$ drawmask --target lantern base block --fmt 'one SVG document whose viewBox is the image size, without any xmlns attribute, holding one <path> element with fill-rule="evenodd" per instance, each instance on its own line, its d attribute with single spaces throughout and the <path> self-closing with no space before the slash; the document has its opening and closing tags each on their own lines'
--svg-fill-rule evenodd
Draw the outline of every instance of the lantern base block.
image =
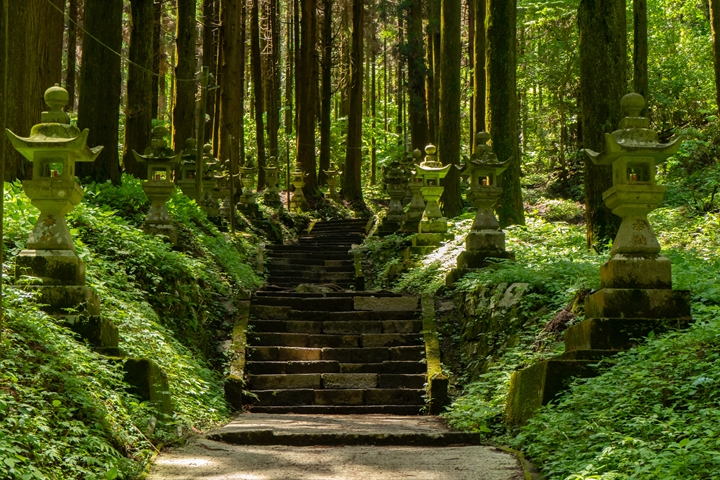
<svg viewBox="0 0 720 480">
<path fill-rule="evenodd" d="M 672 285 L 671 261 L 667 257 L 660 255 L 640 255 L 616 254 L 600 267 L 601 288 L 616 288 L 671 289 Z"/>
<path fill-rule="evenodd" d="M 36 277 L 45 285 L 85 285 L 85 266 L 81 259 L 71 250 L 22 250 L 16 258 L 15 281 L 26 275 Z"/>
<path fill-rule="evenodd" d="M 177 245 L 178 238 L 177 231 L 175 227 L 169 224 L 161 224 L 145 223 L 143 226 L 143 230 L 146 234 L 158 236 L 162 236 L 166 237 L 169 242 L 173 245 Z"/>
<path fill-rule="evenodd" d="M 68 315 L 60 318 L 62 318 L 64 324 L 71 330 L 79 335 L 93 347 L 93 349 L 105 355 L 114 356 L 120 356 L 122 353 L 118 347 L 119 339 L 118 327 L 110 320 L 100 315 Z"/>
<path fill-rule="evenodd" d="M 259 207 L 257 203 L 251 203 L 247 204 L 243 203 L 238 203 L 236 208 L 238 212 L 242 213 L 245 217 L 257 218 L 261 216 Z"/>
<path fill-rule="evenodd" d="M 42 310 L 49 315 L 56 316 L 77 315 L 81 314 L 90 315 L 100 315 L 100 302 L 97 293 L 89 287 L 85 286 L 28 286 L 21 289 L 37 292 L 37 302 Z"/>
<path fill-rule="evenodd" d="M 417 233 L 412 238 L 412 246 L 407 248 L 405 252 L 405 258 L 407 259 L 411 255 L 426 255 L 437 249 L 444 242 L 454 239 L 454 235 L 446 233 Z"/>
<path fill-rule="evenodd" d="M 637 347 L 639 340 L 646 337 L 652 332 L 656 334 L 663 333 L 670 330 L 687 327 L 690 322 L 690 317 L 680 317 L 678 318 L 651 319 L 642 318 L 638 319 L 616 318 L 591 318 L 572 326 L 566 330 L 564 339 L 566 352 L 576 351 L 574 352 L 601 350 L 626 350 Z"/>
<path fill-rule="evenodd" d="M 404 233 L 413 233 L 415 234 L 419 232 L 419 227 L 422 217 L 422 211 L 417 215 L 411 215 L 412 212 L 407 212 L 406 216 L 401 225 L 401 231 Z"/>
<path fill-rule="evenodd" d="M 444 217 L 439 219 L 426 220 L 422 220 L 419 225 L 419 230 L 420 234 L 446 234 L 448 226 L 447 221 Z"/>
<path fill-rule="evenodd" d="M 395 221 L 390 221 L 386 218 L 378 228 L 376 234 L 379 236 L 385 236 L 393 234 L 399 230 L 401 226 L 401 222 Z"/>
<path fill-rule="evenodd" d="M 585 312 L 586 318 L 621 318 L 632 319 L 643 318 L 648 319 L 679 318 L 690 318 L 690 292 L 686 290 L 658 289 L 618 289 L 604 288 L 588 296 L 585 301 Z"/>
<path fill-rule="evenodd" d="M 483 268 L 491 268 L 495 263 L 488 259 L 503 259 L 514 260 L 515 257 L 513 252 L 490 252 L 464 251 L 458 256 L 457 263 L 457 268 L 451 270 L 446 276 L 445 280 L 446 286 L 450 287 L 467 274 L 473 272 L 477 271 Z"/>
<path fill-rule="evenodd" d="M 466 251 L 471 252 L 505 252 L 505 233 L 501 230 L 485 229 L 487 230 L 471 231 L 466 238 Z"/>
<path fill-rule="evenodd" d="M 126 358 L 123 363 L 124 377 L 125 382 L 129 384 L 131 393 L 138 395 L 142 400 L 151 403 L 159 412 L 167 415 L 171 415 L 173 411 L 172 403 L 166 374 L 156 362 L 150 359 L 144 358 Z"/>
<path fill-rule="evenodd" d="M 263 194 L 263 200 L 265 205 L 273 208 L 277 208 L 282 206 L 282 201 L 278 192 L 271 192 L 269 191 Z"/>
</svg>

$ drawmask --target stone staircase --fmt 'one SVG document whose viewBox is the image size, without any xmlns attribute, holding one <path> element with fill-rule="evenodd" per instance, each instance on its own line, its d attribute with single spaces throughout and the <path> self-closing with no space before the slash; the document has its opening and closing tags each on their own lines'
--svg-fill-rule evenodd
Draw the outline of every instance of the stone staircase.
<svg viewBox="0 0 720 480">
<path fill-rule="evenodd" d="M 272 287 L 289 288 L 302 284 L 333 284 L 343 289 L 356 288 L 353 256 L 349 252 L 353 244 L 360 244 L 365 236 L 368 219 L 348 220 L 321 222 L 315 224 L 309 233 L 300 237 L 298 243 L 289 245 L 268 245 L 266 266 L 269 274 L 268 283 Z"/>
</svg>

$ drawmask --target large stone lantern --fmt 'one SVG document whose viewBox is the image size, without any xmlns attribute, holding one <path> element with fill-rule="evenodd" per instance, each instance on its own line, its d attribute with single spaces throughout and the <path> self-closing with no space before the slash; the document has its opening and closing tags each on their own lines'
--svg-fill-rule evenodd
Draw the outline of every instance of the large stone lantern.
<svg viewBox="0 0 720 480">
<path fill-rule="evenodd" d="M 408 206 L 401 228 L 402 233 L 414 233 L 418 232 L 420 222 L 422 219 L 425 208 L 425 204 L 421 191 L 423 182 L 422 177 L 417 175 L 418 171 L 417 166 L 414 170 L 410 170 L 410 178 L 408 184 L 408 189 L 411 195 L 411 199 Z M 415 149 L 412 154 L 415 163 L 419 162 L 422 153 L 419 149 Z"/>
<path fill-rule="evenodd" d="M 291 211 L 301 211 L 307 207 L 307 202 L 303 192 L 303 188 L 305 184 L 305 179 L 308 175 L 304 171 L 299 163 L 296 163 L 295 168 L 291 175 L 291 182 L 295 188 L 290 204 Z"/>
<path fill-rule="evenodd" d="M 197 154 L 196 141 L 194 138 L 188 138 L 185 142 L 184 151 L 183 149 L 179 171 L 179 175 L 176 179 L 177 186 L 181 189 L 182 193 L 192 199 L 196 198 L 196 182 L 195 184 Z"/>
<path fill-rule="evenodd" d="M 200 203 L 200 207 L 210 219 L 219 217 L 219 190 L 217 184 L 216 174 L 219 167 L 219 162 L 212 156 L 212 145 L 206 143 L 203 148 L 203 170 L 202 185 L 203 183 L 202 197 Z"/>
<path fill-rule="evenodd" d="M 326 195 L 327 198 L 337 203 L 341 203 L 341 198 L 337 190 L 337 185 L 339 176 L 343 173 L 338 170 L 337 166 L 335 162 L 331 162 L 328 170 L 323 170 L 326 175 L 326 180 L 328 187 L 328 191 Z"/>
<path fill-rule="evenodd" d="M 258 206 L 256 202 L 257 194 L 254 190 L 255 178 L 257 171 L 253 158 L 248 158 L 244 166 L 239 168 L 240 180 L 243 186 L 242 193 L 238 206 L 238 209 L 244 212 L 245 214 L 254 215 L 258 213 Z"/>
<path fill-rule="evenodd" d="M 171 197 L 175 190 L 175 185 L 172 180 L 172 173 L 180 161 L 181 153 L 175 154 L 172 149 L 168 148 L 165 136 L 169 133 L 166 127 L 158 126 L 152 129 L 151 140 L 151 146 L 141 155 L 133 150 L 133 154 L 138 163 L 147 165 L 147 180 L 142 183 L 143 190 L 151 201 L 151 206 L 144 222 L 143 229 L 146 233 L 166 236 L 173 245 L 177 244 L 177 229 L 172 225 L 166 203 Z"/>
<path fill-rule="evenodd" d="M 230 159 L 223 161 L 223 169 L 216 177 L 221 198 L 221 205 L 219 210 L 220 216 L 229 224 L 234 213 L 234 202 L 231 197 L 242 189 L 239 188 L 239 174 L 236 172 L 231 180 L 230 175 Z M 232 190 L 231 187 L 231 181 L 232 183 Z"/>
<path fill-rule="evenodd" d="M 443 166 L 437 159 L 435 145 L 428 145 L 425 150 L 426 154 L 425 160 L 417 166 L 415 178 L 422 179 L 421 191 L 425 202 L 425 209 L 419 225 L 418 233 L 413 237 L 410 253 L 427 254 L 439 246 L 442 241 L 450 240 L 454 237 L 447 233 L 447 220 L 442 214 L 438 202 L 444 190 L 441 181 L 448 173 L 452 165 Z"/>
<path fill-rule="evenodd" d="M 282 206 L 282 202 L 279 193 L 278 185 L 280 172 L 280 169 L 274 156 L 272 156 L 264 168 L 265 174 L 265 180 L 266 190 L 263 197 L 266 205 L 273 207 L 278 207 Z"/>
<path fill-rule="evenodd" d="M 512 158 L 500 163 L 491 146 L 486 143 L 491 139 L 488 132 L 480 132 L 475 135 L 476 146 L 473 154 L 465 166 L 462 175 L 469 177 L 471 192 L 468 196 L 477 210 L 471 230 L 467 237 L 465 250 L 458 256 L 456 276 L 461 277 L 470 269 L 482 268 L 488 265 L 487 258 L 509 258 L 513 256 L 505 250 L 505 236 L 495 215 L 493 208 L 502 193 L 502 189 L 498 183 L 498 177 L 510 166 Z"/>
<path fill-rule="evenodd" d="M 530 417 L 535 409 L 553 399 L 564 387 L 571 376 L 588 377 L 596 374 L 595 365 L 598 359 L 636 346 L 639 340 L 651 332 L 658 333 L 673 327 L 686 325 L 690 318 L 689 291 L 672 290 L 671 267 L 670 260 L 660 254 L 660 247 L 646 216 L 663 199 L 665 188 L 655 184 L 655 166 L 677 151 L 680 145 L 679 139 L 667 145 L 659 143 L 657 135 L 649 128 L 649 120 L 639 115 L 645 105 L 643 97 L 637 94 L 629 94 L 623 97 L 621 104 L 627 115 L 620 123 L 620 129 L 606 136 L 606 150 L 600 154 L 586 149 L 586 153 L 595 164 L 613 166 L 613 186 L 603 194 L 605 204 L 623 220 L 611 251 L 611 257 L 600 269 L 601 289 L 585 298 L 585 320 L 568 328 L 565 333 L 565 354 L 534 365 L 513 374 L 506 409 L 508 420 L 516 424 L 522 423 Z"/>
<path fill-rule="evenodd" d="M 404 170 L 399 162 L 391 162 L 385 174 L 385 181 L 386 189 L 390 198 L 390 202 L 389 209 L 382 223 L 378 229 L 378 235 L 382 236 L 391 234 L 399 230 L 401 225 L 405 218 L 405 214 L 402 203 L 406 191 L 407 185 L 404 178 L 405 174 Z"/>
</svg>

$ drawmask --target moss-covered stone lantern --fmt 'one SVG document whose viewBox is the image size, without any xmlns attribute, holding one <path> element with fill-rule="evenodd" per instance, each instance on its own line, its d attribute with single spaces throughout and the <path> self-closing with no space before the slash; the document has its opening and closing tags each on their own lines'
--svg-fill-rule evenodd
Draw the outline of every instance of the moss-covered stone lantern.
<svg viewBox="0 0 720 480">
<path fill-rule="evenodd" d="M 606 150 L 600 154 L 586 149 L 586 153 L 595 164 L 613 166 L 613 186 L 603 194 L 605 204 L 623 220 L 611 250 L 611 257 L 600 269 L 601 289 L 585 298 L 585 320 L 567 329 L 565 333 L 565 354 L 539 363 L 513 374 L 506 409 L 507 418 L 511 423 L 518 424 L 525 422 L 539 406 L 553 399 L 565 386 L 570 377 L 588 377 L 596 374 L 595 366 L 598 359 L 636 346 L 641 339 L 651 332 L 659 333 L 670 328 L 686 325 L 690 320 L 689 291 L 672 290 L 671 265 L 670 260 L 660 254 L 660 246 L 646 216 L 663 199 L 665 188 L 655 183 L 656 165 L 675 153 L 680 145 L 679 139 L 669 144 L 659 144 L 657 134 L 649 129 L 649 120 L 639 115 L 645 105 L 643 97 L 637 94 L 629 94 L 623 97 L 621 104 L 627 115 L 620 123 L 620 128 L 611 134 L 606 134 Z"/>
<path fill-rule="evenodd" d="M 408 189 L 412 195 L 403 221 L 401 227 L 402 233 L 416 233 L 419 229 L 419 225 L 425 210 L 425 203 L 422 194 L 422 177 L 417 175 L 418 169 L 410 169 L 410 176 L 408 184 Z M 422 153 L 419 149 L 415 149 L 412 154 L 415 165 L 419 162 Z"/>
<path fill-rule="evenodd" d="M 193 138 L 188 138 L 185 142 L 184 149 L 182 153 L 181 161 L 179 169 L 179 174 L 176 179 L 176 184 L 185 195 L 192 199 L 195 199 L 196 191 L 196 185 L 195 181 L 197 156 L 196 140 Z"/>
<path fill-rule="evenodd" d="M 329 168 L 323 172 L 326 174 L 326 180 L 328 187 L 328 191 L 325 197 L 337 203 L 341 203 L 342 201 L 340 196 L 337 190 L 337 186 L 339 177 L 342 173 L 338 168 L 335 162 L 331 162 Z"/>
<path fill-rule="evenodd" d="M 239 210 L 248 215 L 256 215 L 259 211 L 258 206 L 256 202 L 257 194 L 254 190 L 255 180 L 257 172 L 257 168 L 253 158 L 249 157 L 246 161 L 245 165 L 239 168 L 240 180 L 242 184 L 242 194 L 239 201 L 238 208 Z"/>
<path fill-rule="evenodd" d="M 200 207 L 206 214 L 211 219 L 219 217 L 219 206 L 218 202 L 220 193 L 217 184 L 216 174 L 220 166 L 218 161 L 214 157 L 212 153 L 212 144 L 205 144 L 203 148 L 203 173 L 202 182 L 203 186 Z"/>
<path fill-rule="evenodd" d="M 276 157 L 272 156 L 269 160 L 264 168 L 265 174 L 265 183 L 266 189 L 263 198 L 266 205 L 277 208 L 282 206 L 282 202 L 279 193 L 278 185 L 279 181 L 280 169 L 277 162 Z"/>
<path fill-rule="evenodd" d="M 452 165 L 443 166 L 437 159 L 435 145 L 428 145 L 425 149 L 426 155 L 425 160 L 416 167 L 416 179 L 422 179 L 421 191 L 425 202 L 425 209 L 419 225 L 418 233 L 413 237 L 409 253 L 422 254 L 427 254 L 439 246 L 444 241 L 449 240 L 454 237 L 447 233 L 447 220 L 442 214 L 438 202 L 444 190 L 441 181 L 449 172 Z"/>
<path fill-rule="evenodd" d="M 230 224 L 234 211 L 234 202 L 231 196 L 236 194 L 241 190 L 239 180 L 239 173 L 234 173 L 232 181 L 230 177 L 230 160 L 228 159 L 222 162 L 222 169 L 216 177 L 219 189 L 221 201 L 221 205 L 219 209 L 220 217 Z M 231 180 L 233 183 L 231 189 Z"/>
<path fill-rule="evenodd" d="M 307 207 L 307 202 L 303 192 L 303 188 L 305 184 L 305 178 L 309 175 L 303 171 L 301 164 L 297 163 L 295 165 L 295 169 L 291 174 L 291 182 L 295 188 L 292 197 L 290 204 L 290 209 L 297 212 L 303 210 Z"/>
<path fill-rule="evenodd" d="M 378 235 L 382 236 L 391 234 L 399 230 L 402 223 L 405 218 L 405 214 L 402 203 L 406 191 L 407 185 L 405 181 L 405 174 L 404 170 L 399 162 L 395 161 L 390 164 L 385 173 L 384 181 L 388 195 L 390 196 L 390 201 L 389 208 L 386 215 L 378 229 Z"/>
<path fill-rule="evenodd" d="M 151 146 L 145 150 L 144 156 L 132 151 L 138 163 L 147 165 L 147 180 L 142 182 L 143 189 L 152 203 L 144 222 L 143 229 L 146 233 L 166 236 L 173 245 L 177 244 L 177 229 L 172 225 L 166 203 L 171 197 L 175 190 L 175 185 L 172 178 L 172 172 L 179 164 L 181 153 L 175 154 L 172 149 L 168 148 L 165 138 L 168 134 L 168 129 L 162 126 L 157 126 L 152 129 L 151 140 Z"/>
<path fill-rule="evenodd" d="M 477 210 L 471 230 L 466 239 L 465 249 L 459 256 L 457 260 L 457 269 L 450 275 L 455 278 L 459 278 L 472 269 L 482 268 L 488 265 L 487 258 L 512 258 L 512 254 L 505 250 L 505 236 L 495 215 L 493 208 L 502 193 L 502 189 L 498 183 L 498 177 L 510 166 L 512 158 L 500 163 L 491 146 L 486 143 L 490 140 L 490 134 L 486 132 L 480 132 L 475 135 L 476 146 L 473 154 L 466 164 L 462 175 L 469 178 L 471 191 L 468 198 Z"/>
</svg>

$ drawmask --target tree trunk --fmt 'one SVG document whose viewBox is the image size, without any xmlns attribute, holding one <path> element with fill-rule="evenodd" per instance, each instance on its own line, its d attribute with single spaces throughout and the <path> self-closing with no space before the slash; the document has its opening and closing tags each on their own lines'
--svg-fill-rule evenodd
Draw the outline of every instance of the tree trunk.
<svg viewBox="0 0 720 480">
<path fill-rule="evenodd" d="M 458 164 L 460 160 L 460 146 L 461 132 L 460 115 L 461 79 L 460 75 L 461 61 L 461 9 L 459 0 L 441 0 L 441 26 L 442 34 L 441 38 L 440 55 L 441 63 L 439 72 L 440 86 L 439 91 L 440 109 L 438 135 L 438 158 L 444 165 L 453 164 Z M 460 172 L 455 168 L 451 168 L 444 181 L 444 191 L 440 201 L 444 215 L 451 218 L 459 215 L 462 209 L 462 200 L 460 190 Z"/>
<path fill-rule="evenodd" d="M 153 0 L 131 0 L 131 6 L 132 24 L 130 38 L 127 89 L 127 103 L 125 111 L 125 139 L 123 157 L 123 164 L 125 172 L 141 179 L 146 179 L 147 171 L 147 166 L 137 162 L 132 151 L 143 152 L 150 144 L 150 132 L 152 124 L 152 98 L 153 34 L 154 13 Z"/>
<path fill-rule="evenodd" d="M 510 166 L 500 177 L 502 194 L 496 208 L 501 226 L 524 224 L 525 220 L 520 181 L 521 171 L 521 163 L 518 134 L 518 110 L 516 72 L 517 65 L 516 56 L 516 0 L 487 0 L 486 25 L 486 64 L 487 112 L 486 125 L 491 136 L 495 153 L 500 161 L 513 160 Z"/>
<path fill-rule="evenodd" d="M 376 119 L 377 109 L 376 86 L 377 81 L 376 78 L 376 66 L 377 60 L 376 49 L 373 47 L 372 54 L 371 67 L 372 71 L 371 76 L 371 110 L 372 122 L 371 127 L 372 131 L 371 140 L 371 155 L 370 178 L 370 185 L 373 186 L 376 184 L 376 168 L 377 164 L 376 139 Z M 375 38 L 373 38 L 373 42 L 375 45 Z"/>
<path fill-rule="evenodd" d="M 474 72 L 473 95 L 473 114 L 474 118 L 473 123 L 474 130 L 473 134 L 485 130 L 485 126 L 486 114 L 485 110 L 486 100 L 486 61 L 485 57 L 486 41 L 485 23 L 486 11 L 486 0 L 474 0 L 473 5 L 475 9 L 474 16 L 475 25 L 474 32 L 474 37 L 473 68 Z M 470 148 L 474 148 L 474 141 Z"/>
<path fill-rule="evenodd" d="M 348 118 L 348 129 L 345 165 L 343 171 L 342 198 L 350 202 L 363 200 L 361 181 L 362 149 L 362 116 L 363 84 L 364 8 L 363 0 L 353 0 L 352 9 L 353 19 L 350 76 L 350 114 Z"/>
<path fill-rule="evenodd" d="M 583 147 L 601 152 L 605 147 L 604 135 L 616 129 L 621 118 L 620 100 L 627 90 L 626 66 L 627 62 L 626 15 L 625 2 L 621 0 L 581 0 L 578 13 L 580 68 L 580 96 L 582 124 Z M 588 248 L 601 248 L 615 237 L 620 221 L 604 204 L 601 194 L 612 186 L 612 167 L 595 165 L 586 157 L 584 182 L 585 188 L 587 239 Z"/>
<path fill-rule="evenodd" d="M 196 0 L 177 0 L 177 14 L 176 37 L 177 64 L 175 68 L 175 103 L 173 113 L 173 147 L 177 152 L 183 149 L 185 140 L 194 136 L 196 109 L 196 45 Z"/>
<path fill-rule="evenodd" d="M 332 28 L 332 0 L 323 0 L 323 9 L 324 13 L 323 22 L 322 47 L 322 76 L 320 144 L 320 154 L 318 178 L 318 183 L 322 186 L 326 184 L 326 176 L 325 171 L 330 167 L 331 120 L 332 80 L 331 76 L 332 72 L 332 45 L 333 41 Z"/>
<path fill-rule="evenodd" d="M 263 112 L 264 88 L 262 74 L 262 62 L 260 50 L 259 19 L 259 6 L 260 0 L 253 0 L 250 20 L 251 24 L 250 28 L 251 32 L 251 64 L 253 79 L 253 87 L 255 112 L 257 154 L 257 166 L 259 167 L 258 182 L 258 190 L 264 186 L 264 171 L 261 167 L 265 165 L 265 146 Z M 263 183 L 259 183 L 262 175 Z"/>
<path fill-rule="evenodd" d="M 709 0 L 712 37 L 714 66 L 716 89 L 716 102 L 719 110 L 720 108 L 720 0 Z"/>
<path fill-rule="evenodd" d="M 86 0 L 84 14 L 84 30 L 90 34 L 84 36 L 81 66 L 81 89 L 79 98 L 77 126 L 81 129 L 89 128 L 88 145 L 93 146 L 101 145 L 105 147 L 98 158 L 94 163 L 80 163 L 76 165 L 76 173 L 79 178 L 87 177 L 98 182 L 111 180 L 113 184 L 120 184 L 118 141 L 119 116 L 121 84 L 121 58 L 110 50 L 120 51 L 122 43 L 122 22 L 123 0 Z"/>
<path fill-rule="evenodd" d="M 440 31 L 441 11 L 440 4 L 441 0 L 429 0 L 428 9 L 428 43 L 428 65 L 429 69 L 432 73 L 431 82 L 428 92 L 428 100 L 430 141 L 436 144 L 438 143 L 440 106 L 439 99 L 440 77 L 440 58 L 441 38 Z"/>
<path fill-rule="evenodd" d="M 264 87 L 268 149 L 267 156 L 278 157 L 278 132 L 280 124 L 280 100 L 279 96 L 280 76 L 280 55 L 279 20 L 278 16 L 279 12 L 277 0 L 266 0 L 265 17 L 263 22 L 266 32 L 264 36 L 267 42 L 262 55 L 264 61 L 266 74 Z M 264 187 L 264 171 L 262 168 L 258 178 L 262 177 L 263 182 L 259 184 L 260 188 Z"/>
<path fill-rule="evenodd" d="M 287 3 L 286 46 L 286 66 L 285 89 L 285 115 L 284 122 L 285 134 L 288 135 L 293 132 L 293 93 L 294 63 L 293 50 L 294 52 L 294 42 L 292 24 L 292 3 Z"/>
<path fill-rule="evenodd" d="M 69 98 L 68 111 L 75 111 L 75 100 L 76 98 L 75 91 L 77 60 L 77 28 L 76 23 L 78 19 L 78 0 L 69 0 L 67 30 L 67 62 L 65 80 L 65 87 L 68 92 Z"/>
<path fill-rule="evenodd" d="M 213 75 L 217 68 L 216 62 L 217 48 L 217 6 L 218 0 L 204 0 L 203 5 L 203 66 L 206 66 Z M 208 90 L 206 93 L 206 111 L 209 118 L 206 124 L 205 135 L 206 142 L 209 142 L 213 137 L 213 129 L 215 113 L 216 94 L 216 90 Z"/>
<path fill-rule="evenodd" d="M 647 106 L 649 101 L 648 94 L 648 46 L 647 31 L 648 27 L 647 22 L 647 0 L 633 0 L 634 22 L 634 48 L 633 52 L 634 68 L 633 84 L 635 93 L 642 95 L 646 101 L 646 105 L 641 112 L 641 116 L 647 116 L 648 110 Z"/>
<path fill-rule="evenodd" d="M 428 144 L 428 126 L 425 84 L 426 65 L 424 60 L 425 54 L 425 47 L 422 29 L 422 0 L 412 0 L 408 21 L 408 69 L 409 113 L 411 137 L 412 141 L 411 151 L 416 148 L 421 150 Z"/>
<path fill-rule="evenodd" d="M 468 63 L 470 67 L 468 86 L 471 90 L 468 100 L 469 118 L 469 141 L 470 148 L 468 149 L 472 152 L 475 127 L 474 107 L 475 105 L 473 91 L 474 93 L 474 62 L 475 20 L 475 0 L 466 0 L 466 5 L 468 12 L 468 22 L 467 26 L 468 32 Z"/>
<path fill-rule="evenodd" d="M 405 106 L 404 95 L 404 67 L 403 56 L 401 53 L 401 48 L 398 48 L 396 75 L 396 95 L 397 115 L 396 132 L 398 135 L 399 140 L 398 145 L 405 145 L 405 139 L 403 135 L 404 131 L 404 110 Z M 398 12 L 398 43 L 401 47 L 404 43 L 404 13 L 401 8 Z"/>
<path fill-rule="evenodd" d="M 163 0 L 155 0 L 153 7 L 153 19 L 154 23 L 153 28 L 153 65 L 152 70 L 155 74 L 152 78 L 152 118 L 160 118 L 160 94 L 161 82 L 160 78 L 161 72 L 161 61 L 163 53 L 162 46 L 162 37 Z"/>
<path fill-rule="evenodd" d="M 239 2 L 235 0 L 220 0 L 220 32 L 218 44 L 220 66 L 219 71 L 220 88 L 219 143 L 219 158 L 223 160 L 230 158 L 235 162 L 244 156 L 241 148 L 244 135 L 243 121 L 244 105 L 245 50 L 245 1 Z"/>
<path fill-rule="evenodd" d="M 316 0 L 300 0 L 301 10 L 300 37 L 297 67 L 296 85 L 297 133 L 296 139 L 297 147 L 297 153 L 296 160 L 302 167 L 307 174 L 304 190 L 305 196 L 317 196 L 319 192 L 317 181 L 317 164 L 315 156 L 316 92 L 316 72 L 315 51 L 317 31 Z"/>
</svg>

